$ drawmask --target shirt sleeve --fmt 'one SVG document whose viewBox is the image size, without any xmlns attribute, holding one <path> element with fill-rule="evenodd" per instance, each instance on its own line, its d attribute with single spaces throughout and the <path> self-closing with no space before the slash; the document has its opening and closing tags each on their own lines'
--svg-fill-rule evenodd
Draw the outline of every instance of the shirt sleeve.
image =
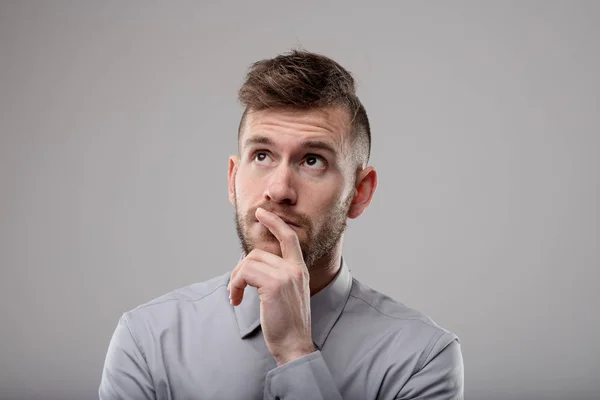
<svg viewBox="0 0 600 400">
<path fill-rule="evenodd" d="M 423 399 L 434 400 L 464 400 L 464 369 L 460 343 L 456 337 L 449 339 L 447 335 L 443 335 L 438 338 L 431 351 L 425 360 L 422 368 L 410 377 L 395 400 L 419 400 Z"/>
<path fill-rule="evenodd" d="M 149 370 L 143 354 L 137 344 L 124 314 L 120 319 L 111 339 L 106 356 L 99 391 L 99 400 L 155 400 L 155 394 Z"/>
<path fill-rule="evenodd" d="M 315 400 L 342 400 L 342 397 L 336 386 L 332 376 L 319 350 L 279 366 L 268 372 L 266 377 L 264 399 L 267 400 L 304 400 L 308 399 Z"/>
</svg>

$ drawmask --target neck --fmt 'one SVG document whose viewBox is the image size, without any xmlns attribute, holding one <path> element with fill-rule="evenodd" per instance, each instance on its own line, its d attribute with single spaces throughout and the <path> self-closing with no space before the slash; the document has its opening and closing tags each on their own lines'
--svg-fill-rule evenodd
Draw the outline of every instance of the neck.
<svg viewBox="0 0 600 400">
<path fill-rule="evenodd" d="M 331 252 L 327 254 L 312 265 L 309 270 L 310 276 L 310 291 L 312 296 L 319 292 L 332 282 L 341 268 L 342 246 L 343 238 L 340 238 L 338 243 Z"/>
</svg>

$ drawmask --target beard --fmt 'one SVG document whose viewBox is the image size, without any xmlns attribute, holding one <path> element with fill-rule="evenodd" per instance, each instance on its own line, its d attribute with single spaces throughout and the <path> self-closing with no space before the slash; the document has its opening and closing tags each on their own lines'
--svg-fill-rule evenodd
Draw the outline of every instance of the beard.
<svg viewBox="0 0 600 400">
<path fill-rule="evenodd" d="M 343 202 L 339 203 L 326 213 L 320 213 L 323 223 L 320 227 L 315 227 L 315 223 L 308 216 L 294 212 L 289 206 L 275 208 L 272 203 L 266 202 L 250 209 L 243 215 L 239 210 L 236 192 L 235 213 L 236 230 L 242 249 L 247 256 L 258 245 L 251 237 L 249 231 L 251 226 L 256 223 L 255 212 L 259 207 L 272 212 L 276 212 L 285 216 L 299 225 L 304 232 L 304 237 L 298 235 L 300 245 L 304 262 L 308 270 L 312 271 L 320 260 L 330 255 L 332 251 L 338 244 L 347 226 L 347 214 L 355 193 L 353 190 Z M 259 239 L 278 241 L 272 233 L 267 229 L 261 233 Z"/>
</svg>

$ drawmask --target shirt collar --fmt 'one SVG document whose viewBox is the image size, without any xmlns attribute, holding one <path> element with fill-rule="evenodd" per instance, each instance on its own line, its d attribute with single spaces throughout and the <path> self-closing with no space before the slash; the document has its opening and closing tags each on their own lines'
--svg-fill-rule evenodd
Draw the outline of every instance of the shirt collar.
<svg viewBox="0 0 600 400">
<path fill-rule="evenodd" d="M 352 282 L 352 276 L 342 256 L 341 263 L 341 267 L 336 276 L 330 284 L 316 294 L 311 297 L 311 322 L 313 341 L 316 347 L 320 350 L 327 338 L 331 330 L 340 316 L 348 299 Z M 241 338 L 244 339 L 257 329 L 260 325 L 260 300 L 258 294 L 257 289 L 251 286 L 247 286 L 244 291 L 244 295 L 242 303 L 238 306 L 234 307 Z"/>
</svg>

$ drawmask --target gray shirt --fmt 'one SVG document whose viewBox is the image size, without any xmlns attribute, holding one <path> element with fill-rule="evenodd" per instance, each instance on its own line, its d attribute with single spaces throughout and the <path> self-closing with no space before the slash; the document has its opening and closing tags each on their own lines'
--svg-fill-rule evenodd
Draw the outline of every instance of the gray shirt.
<svg viewBox="0 0 600 400">
<path fill-rule="evenodd" d="M 331 400 L 410 399 L 463 400 L 463 363 L 459 340 L 456 335 L 442 328 L 427 317 L 353 279 L 344 259 L 335 280 L 311 298 L 312 335 L 317 351 L 278 367 L 266 346 L 260 327 L 259 298 L 256 288 L 246 287 L 242 303 L 234 308 L 229 302 L 227 287 L 231 272 L 216 278 L 176 290 L 123 314 L 109 344 L 99 390 L 99 400 L 152 399 L 164 400 L 201 399 L 235 400 L 240 399 Z"/>
</svg>

